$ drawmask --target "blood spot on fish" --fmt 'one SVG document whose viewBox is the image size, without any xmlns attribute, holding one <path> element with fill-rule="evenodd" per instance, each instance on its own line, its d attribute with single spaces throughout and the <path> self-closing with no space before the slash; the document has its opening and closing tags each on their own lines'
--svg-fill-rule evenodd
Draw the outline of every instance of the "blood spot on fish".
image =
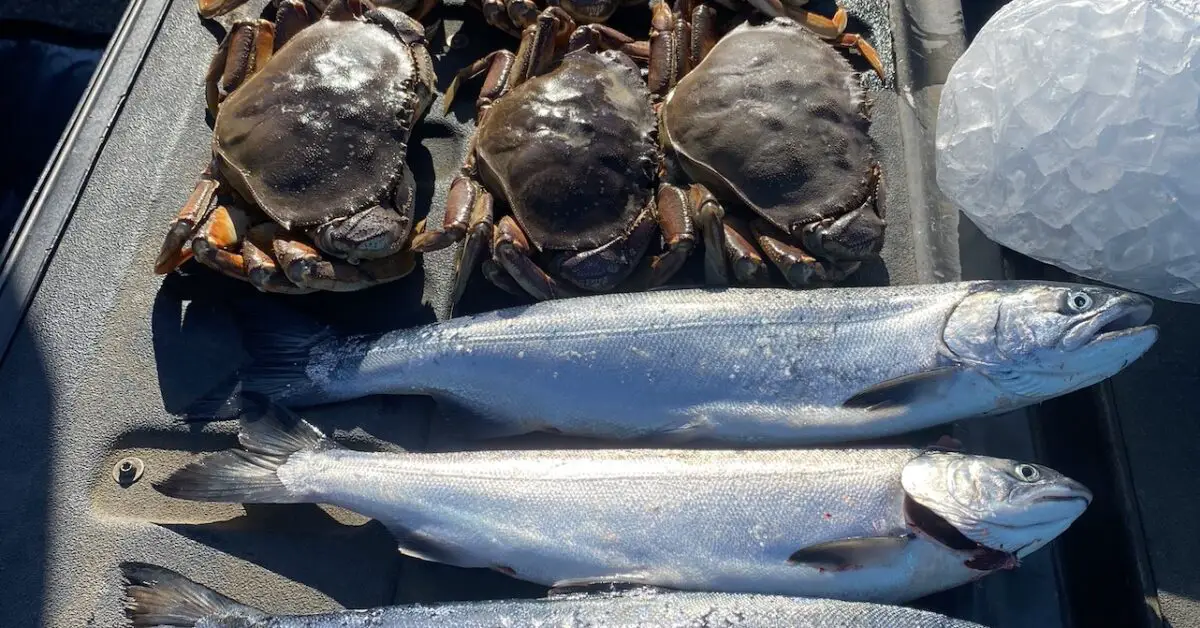
<svg viewBox="0 0 1200 628">
<path fill-rule="evenodd" d="M 493 565 L 492 569 L 499 572 L 512 577 L 516 577 L 517 575 L 516 571 L 510 567 L 502 565 Z"/>
<path fill-rule="evenodd" d="M 832 514 L 828 512 L 826 512 L 823 514 L 823 518 L 828 520 L 832 518 Z"/>
</svg>

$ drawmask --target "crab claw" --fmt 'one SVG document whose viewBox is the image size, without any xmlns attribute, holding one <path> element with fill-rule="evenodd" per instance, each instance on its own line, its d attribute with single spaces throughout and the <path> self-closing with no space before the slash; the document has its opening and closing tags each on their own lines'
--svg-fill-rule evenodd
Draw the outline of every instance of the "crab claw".
<svg viewBox="0 0 1200 628">
<path fill-rule="evenodd" d="M 170 273 L 192 257 L 192 251 L 186 246 L 195 230 L 195 226 L 181 221 L 172 225 L 168 232 L 155 263 L 155 273 L 161 275 Z"/>
<path fill-rule="evenodd" d="M 246 2 L 246 0 L 197 0 L 198 10 L 199 15 L 205 19 L 209 19 L 224 15 Z"/>
<path fill-rule="evenodd" d="M 155 263 L 155 273 L 166 274 L 174 270 L 192 257 L 192 251 L 187 245 L 211 210 L 219 185 L 211 174 L 213 166 L 209 165 L 201 176 L 193 191 L 175 219 L 171 223 Z"/>
<path fill-rule="evenodd" d="M 802 235 L 803 243 L 808 250 L 826 259 L 844 261 L 863 261 L 877 254 L 881 249 L 884 230 L 886 223 L 873 209 L 873 201 L 859 209 L 848 213 L 834 220 L 827 220 L 807 225 L 803 228 Z"/>
</svg>

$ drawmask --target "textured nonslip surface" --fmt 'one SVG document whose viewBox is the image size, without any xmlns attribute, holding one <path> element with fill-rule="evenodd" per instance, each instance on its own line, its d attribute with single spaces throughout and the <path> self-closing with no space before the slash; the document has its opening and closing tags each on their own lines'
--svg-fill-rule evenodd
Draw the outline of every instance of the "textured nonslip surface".
<svg viewBox="0 0 1200 628">
<path fill-rule="evenodd" d="M 1060 2 L 1056 0 L 1017 0 L 998 12 L 983 28 L 951 72 L 941 103 L 937 133 L 938 181 L 943 191 L 991 238 L 1012 249 L 1083 276 L 1169 299 L 1200 302 L 1200 180 L 1194 174 L 1200 155 L 1200 62 L 1200 4 L 1192 0 L 1135 0 Z"/>
<path fill-rule="evenodd" d="M 1200 628 L 1200 570 L 1196 566 L 1200 553 L 1200 536 L 1196 535 L 1197 497 L 1200 493 L 1200 465 L 1195 454 L 1200 437 L 1200 412 L 1195 397 L 1200 374 L 1200 338 L 1195 327 L 1200 305 L 1156 301 L 1155 318 L 1162 332 L 1154 351 L 1111 380 L 1112 399 L 1116 410 L 1134 491 L 1161 612 L 1172 628 Z"/>
<path fill-rule="evenodd" d="M 347 512 L 310 506 L 198 506 L 161 497 L 150 487 L 195 454 L 232 446 L 231 425 L 183 426 L 172 415 L 200 392 L 223 380 L 242 359 L 230 314 L 220 298 L 244 295 L 250 288 L 199 270 L 163 280 L 150 272 L 166 223 L 186 198 L 210 151 L 201 80 L 217 40 L 196 18 L 191 0 L 174 1 L 102 150 L 26 317 L 0 367 L 0 419 L 6 434 L 0 472 L 7 481 L 7 498 L 0 501 L 0 615 L 5 626 L 121 626 L 117 564 L 122 559 L 161 563 L 268 610 L 300 612 L 420 600 L 474 599 L 539 594 L 543 591 L 492 572 L 460 570 L 398 558 L 388 531 Z M 450 280 L 452 251 L 427 256 L 415 274 L 395 284 L 359 293 L 302 297 L 287 302 L 364 332 L 433 320 L 442 303 Z M 872 132 L 879 141 L 887 189 L 888 230 L 883 263 L 870 266 L 856 278 L 861 283 L 913 283 L 916 279 L 905 162 L 895 93 L 876 92 Z M 304 412 L 306 417 L 356 446 L 421 448 L 430 432 L 432 408 L 420 399 L 368 399 Z M 448 181 L 463 156 L 473 93 L 469 89 L 450 117 L 434 115 L 418 128 L 409 157 L 418 176 L 417 207 L 439 219 Z M 1045 592 L 1053 589 L 1053 575 L 1043 551 L 1015 572 L 993 576 L 947 600 L 965 604 L 948 610 L 996 625 L 1036 625 L 990 620 L 1005 613 L 1011 599 L 986 591 Z M 487 28 L 470 12 L 446 9 L 444 29 L 432 32 L 441 90 L 455 71 L 505 40 Z M 109 473 L 114 464 L 132 454 L 147 463 L 144 478 L 127 489 L 117 486 Z M 485 280 L 475 277 L 462 310 L 486 309 L 504 302 Z M 456 30 L 460 16 L 467 16 L 465 47 L 446 52 L 444 33 Z"/>
</svg>

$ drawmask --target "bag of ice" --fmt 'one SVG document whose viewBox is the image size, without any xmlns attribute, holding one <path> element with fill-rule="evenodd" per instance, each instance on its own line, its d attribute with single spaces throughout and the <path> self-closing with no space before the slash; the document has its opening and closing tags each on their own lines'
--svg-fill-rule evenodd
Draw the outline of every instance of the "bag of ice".
<svg viewBox="0 0 1200 628">
<path fill-rule="evenodd" d="M 1200 303 L 1200 34 L 1200 2 L 1192 0 L 1014 0 L 989 21 L 951 71 L 941 99 L 936 136 L 938 185 L 993 241 L 1076 274 L 1167 299 Z"/>
</svg>

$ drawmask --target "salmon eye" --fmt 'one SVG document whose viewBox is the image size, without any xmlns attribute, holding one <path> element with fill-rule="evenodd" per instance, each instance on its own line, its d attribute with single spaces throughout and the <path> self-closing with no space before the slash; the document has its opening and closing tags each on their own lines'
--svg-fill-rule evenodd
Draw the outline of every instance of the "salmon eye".
<svg viewBox="0 0 1200 628">
<path fill-rule="evenodd" d="M 1027 464 L 1019 464 L 1014 467 L 1013 472 L 1016 478 L 1026 482 L 1035 482 L 1040 479 L 1041 475 L 1039 470 L 1035 466 Z"/>
<path fill-rule="evenodd" d="M 1066 294 L 1066 304 L 1069 310 L 1073 312 L 1080 313 L 1085 312 L 1091 308 L 1093 304 L 1093 300 L 1090 295 L 1083 292 L 1073 291 Z"/>
</svg>

